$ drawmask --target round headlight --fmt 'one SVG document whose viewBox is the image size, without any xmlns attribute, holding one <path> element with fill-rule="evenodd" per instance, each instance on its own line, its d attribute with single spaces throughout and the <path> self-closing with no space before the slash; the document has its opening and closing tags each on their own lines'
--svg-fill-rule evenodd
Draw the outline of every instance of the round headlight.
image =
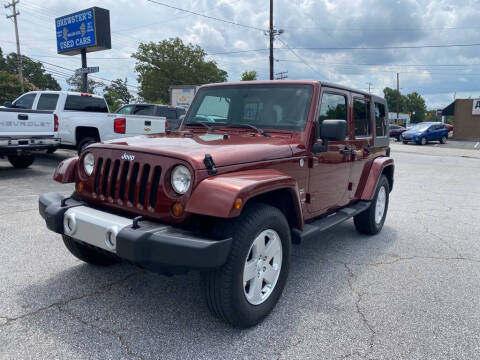
<svg viewBox="0 0 480 360">
<path fill-rule="evenodd" d="M 190 186 L 191 182 L 191 176 L 190 172 L 187 167 L 181 165 L 177 165 L 173 170 L 171 176 L 171 183 L 173 188 L 175 192 L 181 195 L 185 194 L 188 190 Z"/>
<path fill-rule="evenodd" d="M 84 156 L 83 163 L 84 170 L 87 176 L 89 176 L 93 173 L 95 161 L 94 155 L 92 153 L 88 153 Z"/>
</svg>

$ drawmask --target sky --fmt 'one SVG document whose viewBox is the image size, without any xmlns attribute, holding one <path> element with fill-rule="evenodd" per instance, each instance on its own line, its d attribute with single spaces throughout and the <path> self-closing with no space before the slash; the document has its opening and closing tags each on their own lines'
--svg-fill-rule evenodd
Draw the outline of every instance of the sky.
<svg viewBox="0 0 480 360">
<path fill-rule="evenodd" d="M 398 72 L 402 94 L 417 91 L 426 99 L 428 109 L 443 108 L 457 98 L 480 97 L 480 23 L 478 19 L 480 0 L 397 0 L 274 0 L 274 27 L 284 32 L 275 38 L 274 72 L 288 72 L 288 79 L 314 79 L 338 83 L 380 95 L 385 86 L 395 88 Z M 95 6 L 110 10 L 112 49 L 88 54 L 88 66 L 100 66 L 100 72 L 96 76 L 106 79 L 127 78 L 131 90 L 135 93 L 138 85 L 134 68 L 136 62 L 131 57 L 141 42 L 159 41 L 177 36 L 186 42 L 201 46 L 208 54 L 207 59 L 215 61 L 219 67 L 228 72 L 228 81 L 238 81 L 244 70 L 256 70 L 260 79 L 269 79 L 268 38 L 264 30 L 269 26 L 269 0 L 160 0 L 156 3 L 148 0 L 130 1 L 117 0 L 89 1 L 19 0 L 19 30 L 22 54 L 43 62 L 46 67 L 66 90 L 65 78 L 72 74 L 72 70 L 80 67 L 80 56 L 57 55 L 54 18 Z M 5 54 L 16 51 L 13 22 L 4 17 L 11 11 L 0 6 L 0 46 Z M 164 6 L 160 3 L 224 20 L 220 21 Z"/>
</svg>

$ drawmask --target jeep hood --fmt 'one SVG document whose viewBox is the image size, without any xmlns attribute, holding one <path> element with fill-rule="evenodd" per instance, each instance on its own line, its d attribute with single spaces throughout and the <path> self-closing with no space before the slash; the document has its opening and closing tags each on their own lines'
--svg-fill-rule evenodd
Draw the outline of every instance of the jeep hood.
<svg viewBox="0 0 480 360">
<path fill-rule="evenodd" d="M 204 159 L 206 153 L 211 155 L 216 167 L 277 159 L 291 157 L 293 153 L 291 148 L 300 146 L 299 139 L 275 135 L 268 137 L 247 132 L 238 134 L 231 134 L 225 135 L 217 131 L 216 133 L 178 133 L 145 135 L 114 140 L 91 146 L 91 148 L 100 148 L 105 147 L 118 149 L 123 151 L 128 155 L 134 155 L 138 153 L 148 153 L 177 158 L 187 161 L 196 169 L 205 169 Z"/>
</svg>

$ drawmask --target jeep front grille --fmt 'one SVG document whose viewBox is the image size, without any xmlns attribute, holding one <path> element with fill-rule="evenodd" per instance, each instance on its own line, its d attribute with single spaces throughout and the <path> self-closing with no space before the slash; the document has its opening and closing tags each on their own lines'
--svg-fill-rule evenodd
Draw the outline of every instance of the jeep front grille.
<svg viewBox="0 0 480 360">
<path fill-rule="evenodd" d="M 127 160 L 116 160 L 106 159 L 98 157 L 94 177 L 93 193 L 101 200 L 106 200 L 121 205 L 126 204 L 141 209 L 151 208 L 155 209 L 157 202 L 158 189 L 161 175 L 161 166 L 156 166 L 152 169 L 149 164 L 142 164 L 138 162 L 131 162 Z"/>
</svg>

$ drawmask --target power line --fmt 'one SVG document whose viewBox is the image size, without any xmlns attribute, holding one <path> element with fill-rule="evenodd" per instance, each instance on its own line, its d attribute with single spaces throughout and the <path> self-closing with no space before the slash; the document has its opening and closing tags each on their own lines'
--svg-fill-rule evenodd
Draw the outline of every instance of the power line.
<svg viewBox="0 0 480 360">
<path fill-rule="evenodd" d="M 185 12 L 199 16 L 213 20 L 214 20 L 242 27 L 249 29 L 257 30 L 262 31 L 268 31 L 265 29 L 253 26 L 242 24 L 232 21 L 215 17 L 203 14 L 188 10 L 180 8 L 154 0 L 146 0 L 152 3 L 170 8 L 184 12 Z"/>
<path fill-rule="evenodd" d="M 320 73 L 312 66 L 302 57 L 299 55 L 291 48 L 289 46 L 283 39 L 279 38 L 277 39 L 293 54 L 304 64 L 311 69 L 311 70 L 320 75 Z"/>
</svg>

